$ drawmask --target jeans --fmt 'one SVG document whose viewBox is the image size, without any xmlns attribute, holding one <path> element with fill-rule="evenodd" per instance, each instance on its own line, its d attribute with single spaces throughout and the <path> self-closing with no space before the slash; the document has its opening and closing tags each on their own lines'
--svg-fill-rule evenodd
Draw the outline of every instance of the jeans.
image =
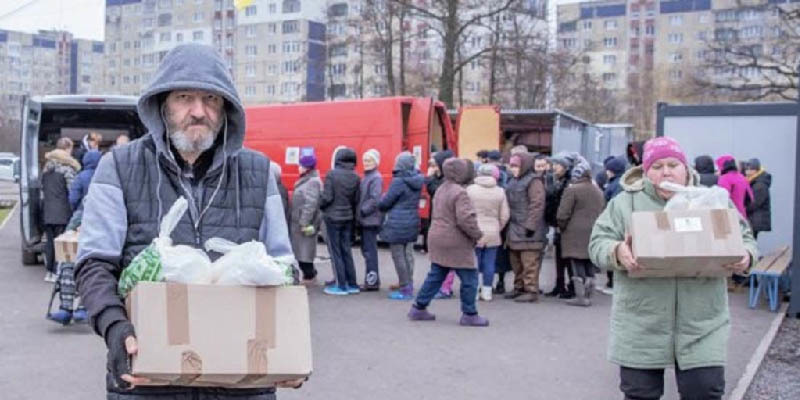
<svg viewBox="0 0 800 400">
<path fill-rule="evenodd" d="M 60 235 L 65 231 L 66 225 L 53 225 L 47 224 L 45 227 L 46 240 L 45 249 L 45 266 L 47 271 L 54 274 L 57 273 L 57 267 L 55 259 L 55 250 L 54 241 L 56 237 Z"/>
<path fill-rule="evenodd" d="M 402 288 L 413 284 L 413 268 L 414 264 L 413 253 L 413 243 L 409 242 L 410 243 L 394 243 L 390 245 L 391 254 L 398 278 L 399 284 Z"/>
<path fill-rule="evenodd" d="M 589 259 L 578 259 L 572 258 L 568 260 L 570 261 L 573 275 L 584 279 L 589 278 L 595 278 L 594 266 Z"/>
<path fill-rule="evenodd" d="M 455 271 L 461 281 L 460 292 L 461 309 L 464 314 L 471 315 L 477 315 L 476 301 L 478 280 L 478 271 L 475 269 L 464 269 L 447 267 L 432 263 L 431 268 L 422 287 L 418 293 L 415 303 L 418 309 L 425 309 L 431 302 L 441 286 L 449 271 Z"/>
<path fill-rule="evenodd" d="M 725 386 L 724 367 L 711 367 L 697 368 L 681 371 L 676 366 L 675 371 L 679 394 L 682 400 L 716 400 L 723 398 Z M 620 377 L 621 377 L 620 389 L 625 395 L 626 400 L 656 400 L 662 398 L 664 387 L 664 369 L 638 369 L 621 367 Z"/>
<path fill-rule="evenodd" d="M 342 223 L 325 220 L 326 225 L 328 245 L 334 269 L 337 286 L 341 289 L 345 290 L 349 287 L 357 287 L 356 275 L 352 253 L 352 223 L 348 222 Z"/>
<path fill-rule="evenodd" d="M 477 248 L 475 250 L 478 263 L 478 268 L 482 276 L 482 286 L 492 287 L 495 269 L 497 254 L 499 246 L 495 247 Z"/>
<path fill-rule="evenodd" d="M 380 228 L 378 227 L 363 227 L 361 234 L 361 249 L 362 255 L 365 261 L 366 271 L 364 281 L 365 279 L 365 286 L 372 287 L 379 287 L 380 283 L 378 263 L 377 239 Z"/>
</svg>

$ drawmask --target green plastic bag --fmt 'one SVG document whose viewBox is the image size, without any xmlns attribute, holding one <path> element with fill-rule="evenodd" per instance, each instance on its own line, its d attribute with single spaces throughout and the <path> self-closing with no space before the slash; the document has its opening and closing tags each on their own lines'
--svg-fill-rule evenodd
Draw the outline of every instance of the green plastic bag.
<svg viewBox="0 0 800 400">
<path fill-rule="evenodd" d="M 144 281 L 163 281 L 161 259 L 154 243 L 147 247 L 137 255 L 133 259 L 123 271 L 118 284 L 118 293 L 124 299 L 133 288 L 137 282 Z"/>
</svg>

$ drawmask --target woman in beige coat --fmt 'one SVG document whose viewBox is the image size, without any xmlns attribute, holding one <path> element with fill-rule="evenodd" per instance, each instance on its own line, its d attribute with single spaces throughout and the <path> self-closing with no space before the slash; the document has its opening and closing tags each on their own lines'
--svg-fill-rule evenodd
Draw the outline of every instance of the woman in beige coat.
<svg viewBox="0 0 800 400">
<path fill-rule="evenodd" d="M 467 192 L 476 210 L 478 223 L 483 235 L 476 245 L 475 252 L 478 263 L 478 269 L 482 276 L 482 285 L 479 292 L 479 299 L 485 301 L 491 301 L 492 297 L 493 280 L 498 249 L 502 243 L 501 232 L 510 219 L 510 211 L 504 190 L 497 185 L 500 170 L 494 165 L 490 164 L 482 164 L 478 170 L 478 176 L 473 184 L 467 188 Z"/>
</svg>

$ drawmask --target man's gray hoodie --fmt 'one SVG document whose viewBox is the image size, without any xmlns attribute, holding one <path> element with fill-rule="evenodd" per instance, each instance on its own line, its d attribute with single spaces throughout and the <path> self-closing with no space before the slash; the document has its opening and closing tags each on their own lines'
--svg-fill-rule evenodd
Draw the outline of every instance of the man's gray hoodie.
<svg viewBox="0 0 800 400">
<path fill-rule="evenodd" d="M 111 325 L 126 318 L 123 301 L 117 294 L 117 283 L 121 272 L 135 256 L 157 236 L 159 223 L 176 199 L 183 195 L 191 206 L 171 235 L 174 244 L 185 244 L 200 248 L 210 237 L 222 237 L 240 243 L 251 240 L 261 240 L 270 256 L 292 255 L 282 202 L 274 179 L 269 174 L 269 160 L 261 154 L 242 148 L 245 131 L 244 111 L 227 67 L 217 53 L 209 46 L 191 44 L 176 47 L 166 55 L 150 86 L 142 95 L 138 104 L 139 116 L 148 129 L 148 134 L 105 155 L 97 168 L 85 202 L 76 269 L 76 278 L 83 302 L 89 312 L 95 332 L 104 336 Z M 193 180 L 177 161 L 168 143 L 161 106 L 168 92 L 180 89 L 209 91 L 224 97 L 226 120 L 212 150 L 213 160 L 202 178 Z M 213 259 L 220 255 L 210 254 Z"/>
</svg>

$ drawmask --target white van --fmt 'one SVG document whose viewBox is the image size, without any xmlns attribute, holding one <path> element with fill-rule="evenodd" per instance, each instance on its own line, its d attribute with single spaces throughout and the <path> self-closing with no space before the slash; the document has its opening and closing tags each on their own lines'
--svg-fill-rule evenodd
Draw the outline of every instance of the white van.
<svg viewBox="0 0 800 400">
<path fill-rule="evenodd" d="M 57 96 L 35 96 L 26 100 L 23 112 L 19 176 L 22 249 L 22 262 L 26 265 L 37 264 L 38 256 L 43 250 L 45 241 L 41 215 L 42 196 L 41 191 L 40 172 L 44 164 L 44 154 L 55 148 L 56 141 L 63 136 L 73 140 L 75 147 L 79 146 L 84 136 L 90 131 L 101 133 L 103 138 L 100 149 L 104 151 L 114 144 L 117 137 L 124 134 L 135 140 L 147 132 L 138 117 L 136 106 L 139 98 L 131 96 L 105 96 L 59 95 Z"/>
<path fill-rule="evenodd" d="M 19 157 L 12 153 L 0 153 L 0 181 L 9 181 L 18 182 L 20 172 L 19 169 Z"/>
</svg>

